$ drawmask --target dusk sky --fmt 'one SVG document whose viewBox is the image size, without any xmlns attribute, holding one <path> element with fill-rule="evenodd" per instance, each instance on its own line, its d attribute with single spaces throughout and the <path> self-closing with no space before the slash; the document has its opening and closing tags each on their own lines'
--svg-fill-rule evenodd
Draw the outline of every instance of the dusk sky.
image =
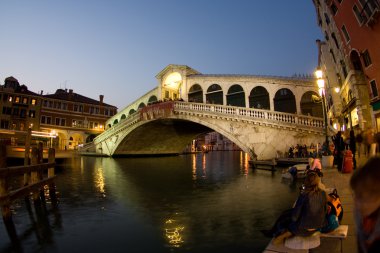
<svg viewBox="0 0 380 253">
<path fill-rule="evenodd" d="M 4 84 L 4 79 L 9 76 L 14 76 L 20 83 L 28 86 L 29 90 L 36 92 L 53 93 L 59 88 L 73 89 L 77 93 L 96 99 L 103 93 L 105 103 L 114 105 L 121 109 L 156 86 L 157 82 L 154 76 L 169 64 L 177 64 L 186 65 L 204 74 L 250 74 L 257 75 L 290 76 L 294 74 L 312 74 L 317 65 L 318 52 L 315 40 L 321 38 L 321 33 L 317 25 L 315 10 L 311 0 L 274 0 L 270 1 L 248 0 L 125 0 L 57 1 L 0 1 L 0 84 Z"/>
</svg>

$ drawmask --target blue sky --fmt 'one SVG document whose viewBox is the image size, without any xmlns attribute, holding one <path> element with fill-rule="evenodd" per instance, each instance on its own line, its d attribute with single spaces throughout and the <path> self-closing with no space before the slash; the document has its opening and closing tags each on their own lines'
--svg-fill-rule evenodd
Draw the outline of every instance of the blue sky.
<svg viewBox="0 0 380 253">
<path fill-rule="evenodd" d="M 311 74 L 317 65 L 318 52 L 315 40 L 322 37 L 317 25 L 314 7 L 311 0 L 274 0 L 270 1 L 248 0 L 116 0 L 49 1 L 45 0 L 25 1 L 0 1 L 0 85 L 6 77 L 13 76 L 34 92 L 54 93 L 58 88 L 72 89 L 77 93 L 96 99 L 103 93 L 106 103 L 114 105 L 121 109 L 157 85 L 155 75 L 169 64 L 180 64 L 187 65 L 205 74 L 244 74 L 286 76 L 291 76 L 296 73 Z"/>
</svg>

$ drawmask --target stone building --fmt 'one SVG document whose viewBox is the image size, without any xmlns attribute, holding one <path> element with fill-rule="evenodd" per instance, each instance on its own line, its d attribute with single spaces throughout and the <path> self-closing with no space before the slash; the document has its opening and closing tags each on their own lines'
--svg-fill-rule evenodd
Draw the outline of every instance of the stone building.
<svg viewBox="0 0 380 253">
<path fill-rule="evenodd" d="M 54 144 L 59 149 L 77 149 L 78 145 L 82 145 L 92 140 L 95 136 L 104 131 L 106 120 L 117 112 L 117 107 L 104 103 L 104 96 L 100 95 L 98 101 L 73 92 L 73 89 L 58 89 L 54 94 L 42 95 L 42 101 L 40 123 L 40 131 L 54 133 L 57 137 Z"/>
<path fill-rule="evenodd" d="M 320 57 L 320 66 L 324 72 L 329 88 L 327 91 L 330 117 L 335 121 L 342 130 L 358 127 L 365 129 L 376 126 L 379 132 L 380 122 L 380 103 L 378 91 L 380 76 L 380 51 L 378 47 L 380 40 L 380 27 L 379 18 L 380 4 L 379 0 L 328 0 L 324 1 L 318 0 L 313 0 L 317 13 L 318 23 L 325 37 L 325 41 L 318 41 Z M 334 93 L 335 88 L 339 88 L 338 98 Z"/>
<path fill-rule="evenodd" d="M 39 130 L 39 120 L 41 104 L 41 97 L 37 94 L 31 91 L 29 91 L 27 85 L 20 85 L 17 79 L 11 76 L 5 79 L 4 84 L 0 86 L 0 128 L 10 130 L 25 131 L 30 127 L 34 130 Z"/>
</svg>

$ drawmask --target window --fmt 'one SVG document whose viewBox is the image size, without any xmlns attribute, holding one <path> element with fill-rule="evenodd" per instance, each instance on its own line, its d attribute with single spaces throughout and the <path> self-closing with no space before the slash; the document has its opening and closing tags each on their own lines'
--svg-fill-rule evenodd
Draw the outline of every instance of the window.
<svg viewBox="0 0 380 253">
<path fill-rule="evenodd" d="M 51 108 L 53 108 L 53 101 L 48 101 L 50 109 Z"/>
<path fill-rule="evenodd" d="M 368 50 L 365 50 L 362 55 L 365 67 L 367 67 L 372 64 L 370 56 Z"/>
<path fill-rule="evenodd" d="M 29 117 L 31 118 L 35 118 L 35 113 L 36 115 L 35 110 L 30 110 L 29 113 Z"/>
<path fill-rule="evenodd" d="M 332 33 L 331 36 L 334 41 L 334 42 L 336 46 L 338 50 L 339 48 L 339 44 L 335 35 L 335 33 Z"/>
<path fill-rule="evenodd" d="M 350 37 L 346 28 L 344 24 L 342 27 L 342 32 L 347 43 L 350 41 Z"/>
<path fill-rule="evenodd" d="M 36 99 L 31 99 L 31 103 L 32 105 L 36 105 Z"/>
<path fill-rule="evenodd" d="M 46 107 L 48 106 L 48 101 L 46 100 L 43 101 L 43 106 Z"/>
<path fill-rule="evenodd" d="M 334 62 L 335 63 L 336 63 L 336 59 L 332 49 L 330 49 L 330 53 L 332 58 Z"/>
<path fill-rule="evenodd" d="M 359 9 L 355 4 L 353 7 L 353 11 L 357 20 L 359 24 L 362 24 L 364 20 L 363 21 L 363 17 Z"/>
<path fill-rule="evenodd" d="M 55 118 L 55 125 L 58 125 L 59 127 L 60 123 L 60 118 Z"/>
<path fill-rule="evenodd" d="M 108 109 L 105 109 L 104 111 L 104 115 L 107 115 L 108 117 L 109 112 L 108 114 Z"/>
<path fill-rule="evenodd" d="M 98 114 L 99 114 L 99 110 L 100 111 L 98 107 L 95 108 L 95 113 Z"/>
<path fill-rule="evenodd" d="M 62 108 L 63 110 L 67 110 L 67 103 L 62 103 Z"/>
<path fill-rule="evenodd" d="M 15 99 L 15 103 L 20 103 L 20 97 L 16 96 Z"/>
<path fill-rule="evenodd" d="M 78 110 L 78 105 L 75 104 L 74 107 L 74 111 L 77 112 Z"/>
<path fill-rule="evenodd" d="M 375 80 L 371 80 L 373 81 L 370 81 L 371 90 L 372 92 L 372 96 L 373 98 L 378 97 L 378 92 L 377 85 Z"/>
<path fill-rule="evenodd" d="M 328 41 L 329 40 L 329 36 L 327 32 L 325 30 L 325 40 Z"/>
<path fill-rule="evenodd" d="M 26 109 L 21 109 L 20 112 L 20 118 L 26 118 Z"/>
<path fill-rule="evenodd" d="M 10 115 L 11 115 L 12 109 L 13 108 L 9 107 L 4 106 L 2 112 L 3 110 L 3 114 Z"/>
<path fill-rule="evenodd" d="M 93 114 L 94 112 L 94 107 L 90 107 L 90 114 Z"/>
<path fill-rule="evenodd" d="M 41 116 L 41 124 L 51 124 L 51 117 L 49 116 Z"/>
<path fill-rule="evenodd" d="M 18 116 L 19 114 L 19 108 L 13 108 L 13 114 L 14 116 Z"/>
<path fill-rule="evenodd" d="M 324 13 L 326 24 L 329 24 L 330 23 L 330 19 L 327 13 Z"/>
<path fill-rule="evenodd" d="M 22 103 L 24 104 L 28 104 L 28 98 L 24 97 L 23 99 L 22 97 Z"/>
<path fill-rule="evenodd" d="M 331 8 L 331 10 L 333 14 L 333 15 L 337 15 L 336 14 L 338 11 L 338 9 L 334 3 L 333 3 L 330 8 Z"/>
<path fill-rule="evenodd" d="M 83 112 L 83 105 L 79 105 L 79 112 Z"/>
<path fill-rule="evenodd" d="M 348 74 L 347 71 L 345 63 L 342 59 L 340 62 L 342 71 L 344 75 L 345 79 L 346 78 Z"/>
<path fill-rule="evenodd" d="M 64 126 L 66 125 L 64 117 L 62 120 L 61 118 L 61 124 L 59 125 Z"/>
<path fill-rule="evenodd" d="M 13 101 L 13 97 L 11 96 L 9 96 L 8 99 L 9 102 L 12 102 Z"/>
<path fill-rule="evenodd" d="M 169 98 L 169 91 L 165 91 L 165 98 Z"/>
</svg>

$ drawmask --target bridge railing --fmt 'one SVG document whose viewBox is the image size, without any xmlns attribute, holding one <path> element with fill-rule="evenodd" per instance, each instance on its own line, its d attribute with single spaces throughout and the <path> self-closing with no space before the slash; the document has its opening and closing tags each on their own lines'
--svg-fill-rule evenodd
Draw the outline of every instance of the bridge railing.
<svg viewBox="0 0 380 253">
<path fill-rule="evenodd" d="M 173 106 L 171 110 L 189 112 L 195 112 L 213 115 L 221 115 L 230 116 L 234 118 L 240 118 L 245 120 L 249 120 L 275 123 L 283 125 L 296 125 L 302 127 L 313 127 L 322 130 L 324 124 L 322 118 L 308 116 L 260 109 L 238 107 L 234 106 L 228 106 L 212 104 L 194 103 L 176 101 L 172 102 L 164 102 L 167 103 L 173 103 Z M 139 111 L 138 111 L 121 121 L 117 124 L 108 129 L 100 135 L 95 138 L 96 141 L 102 141 L 112 136 L 116 133 L 122 131 L 132 125 L 142 120 L 144 120 Z"/>
<path fill-rule="evenodd" d="M 229 106 L 210 104 L 195 103 L 179 102 L 174 102 L 174 109 L 177 110 L 193 111 L 202 112 L 209 113 L 207 112 L 215 113 L 223 115 L 234 115 L 240 117 L 252 119 L 282 123 L 283 124 L 295 124 L 300 126 L 320 128 L 322 129 L 324 125 L 323 118 L 314 117 L 310 116 L 288 113 L 273 111 L 260 109 L 248 108 Z"/>
</svg>

